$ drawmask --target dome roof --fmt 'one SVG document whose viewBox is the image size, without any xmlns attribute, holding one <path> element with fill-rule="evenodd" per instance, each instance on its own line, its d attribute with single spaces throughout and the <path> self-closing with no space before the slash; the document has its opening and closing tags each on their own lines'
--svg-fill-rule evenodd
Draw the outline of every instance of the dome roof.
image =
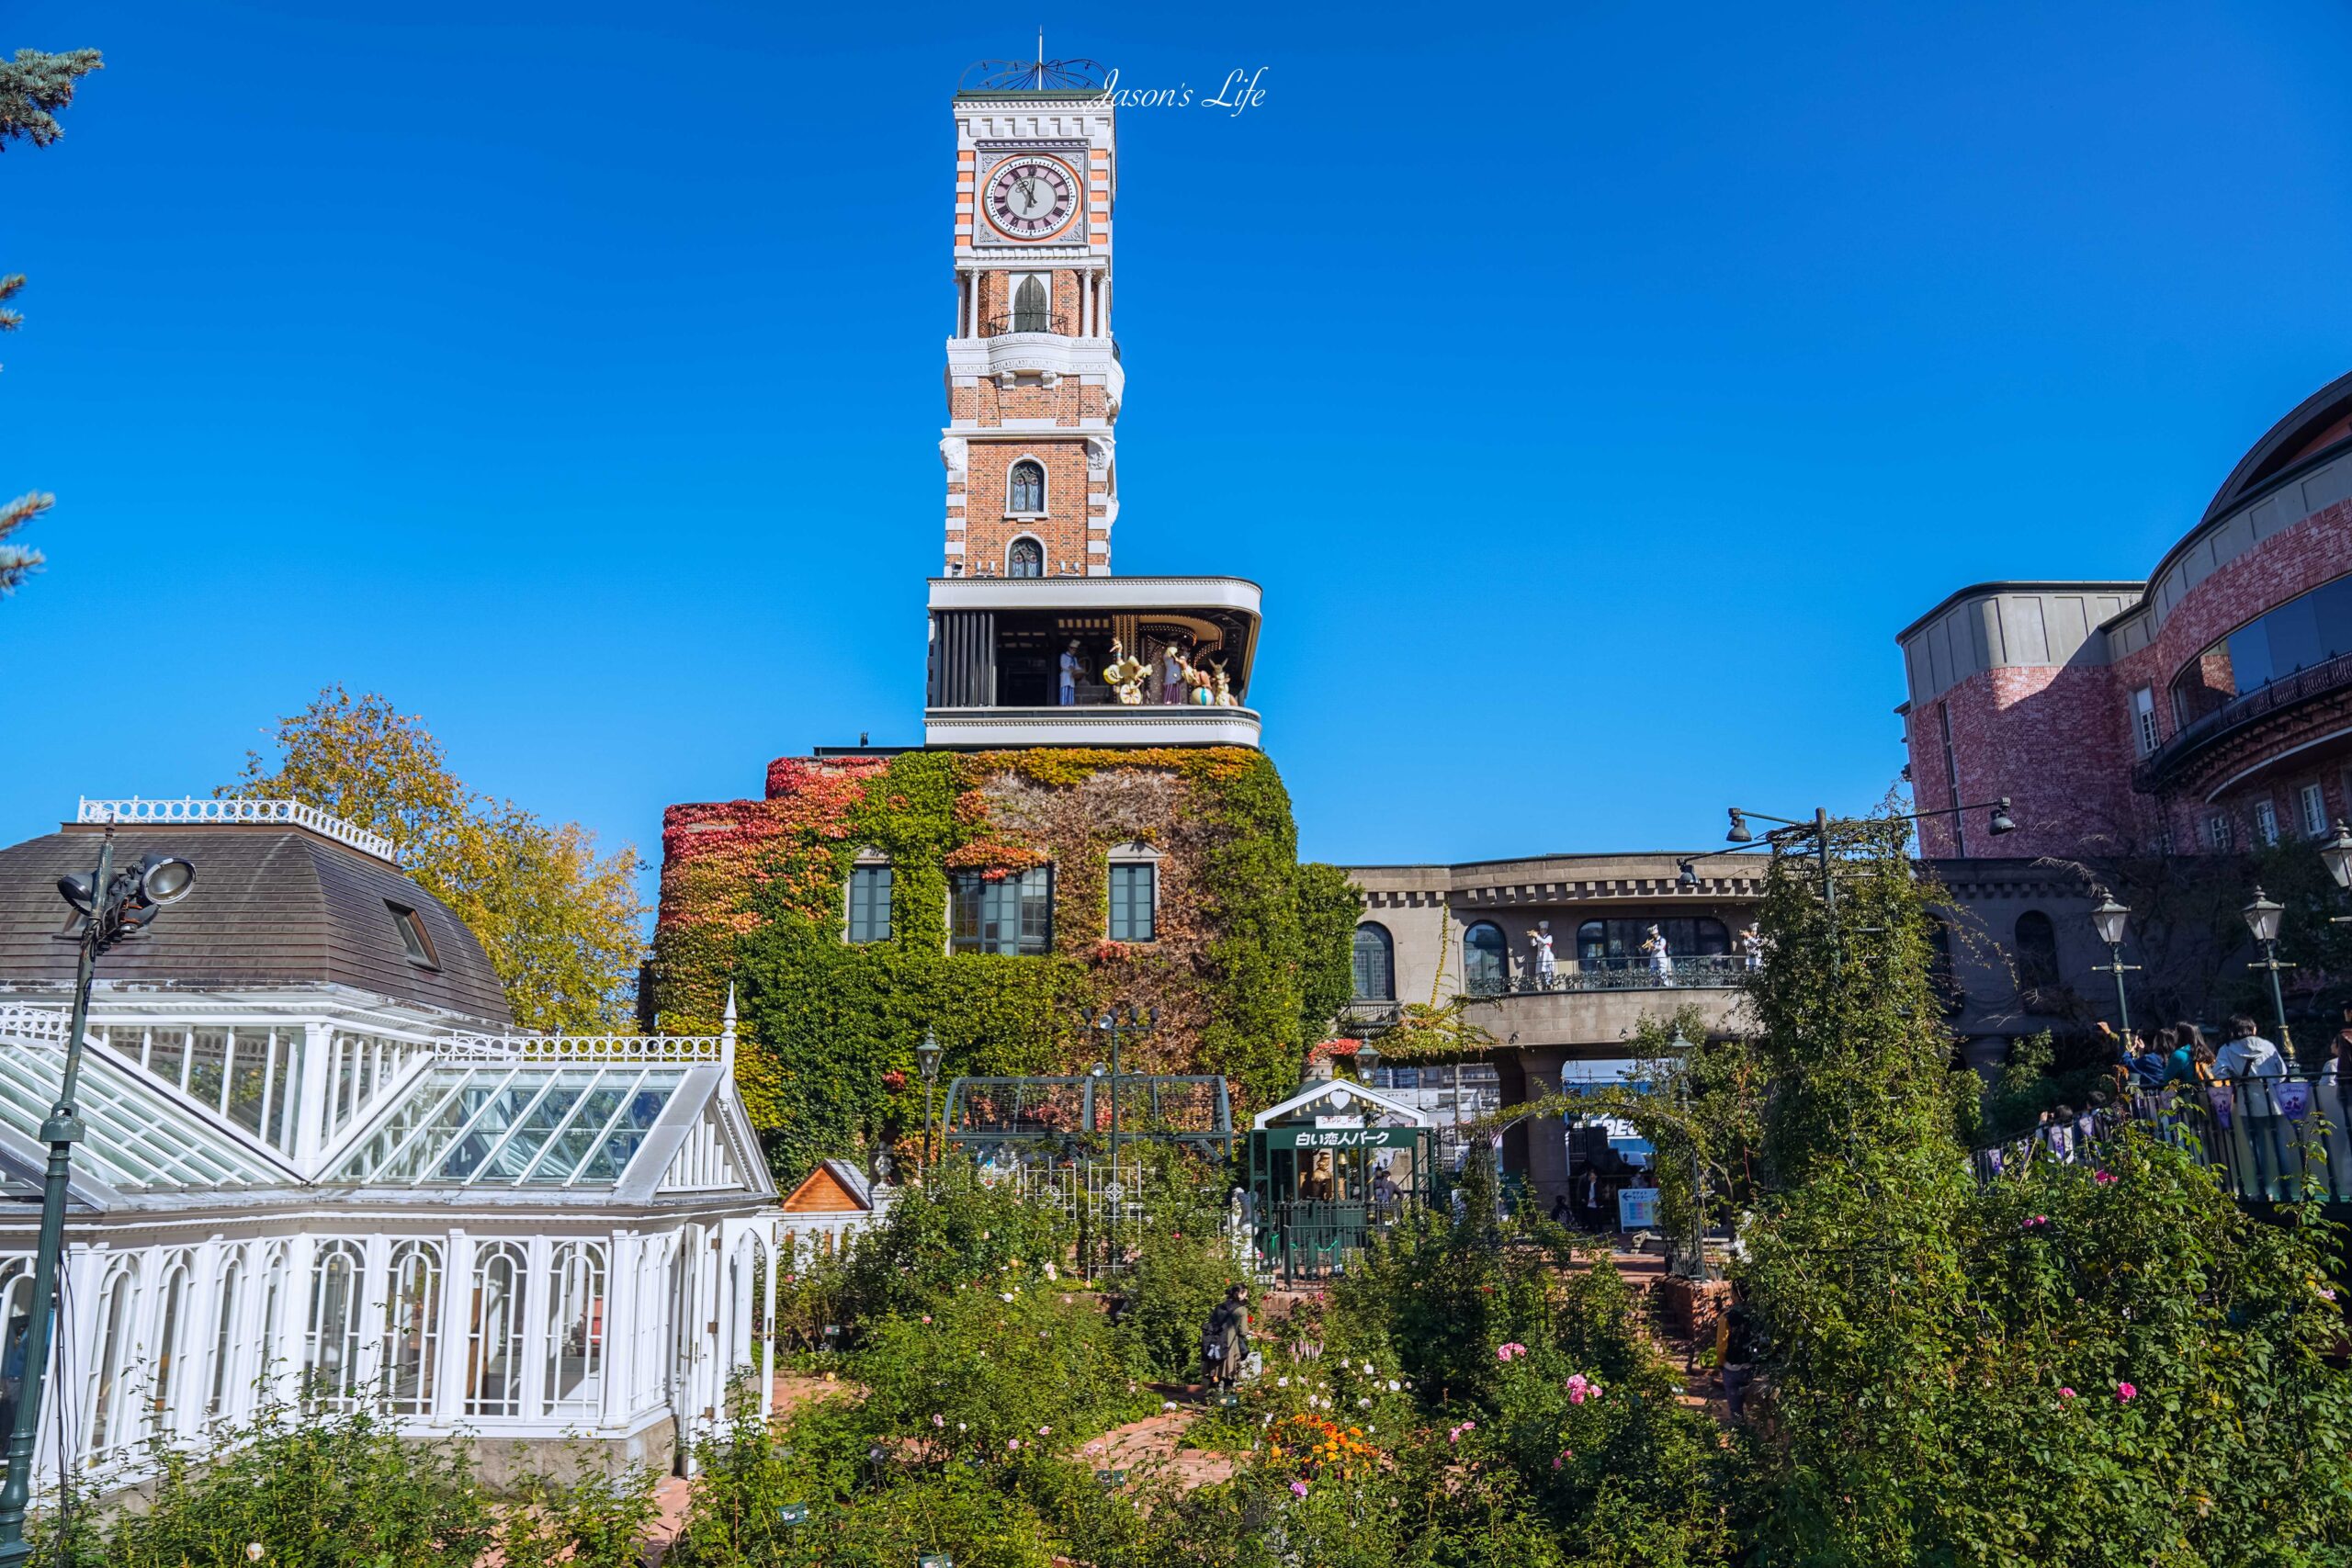
<svg viewBox="0 0 2352 1568">
<path fill-rule="evenodd" d="M 150 852 L 180 854 L 196 864 L 197 880 L 188 897 L 163 910 L 145 931 L 120 943 L 100 961 L 99 978 L 116 985 L 234 989 L 329 984 L 351 987 L 389 999 L 504 1026 L 512 1020 L 503 988 L 474 935 L 447 908 L 386 861 L 305 829 L 279 825 L 191 823 L 116 829 L 116 865 L 132 865 Z M 62 874 L 88 875 L 96 863 L 102 829 L 70 825 L 58 832 L 0 850 L 0 987 L 69 987 L 75 971 L 75 944 L 61 940 L 70 913 L 53 885 Z"/>
<path fill-rule="evenodd" d="M 2199 525 L 2210 523 L 2228 512 L 2292 466 L 2352 436 L 2352 374 L 2344 375 L 2317 390 L 2278 422 L 2241 460 L 2211 502 Z"/>
</svg>

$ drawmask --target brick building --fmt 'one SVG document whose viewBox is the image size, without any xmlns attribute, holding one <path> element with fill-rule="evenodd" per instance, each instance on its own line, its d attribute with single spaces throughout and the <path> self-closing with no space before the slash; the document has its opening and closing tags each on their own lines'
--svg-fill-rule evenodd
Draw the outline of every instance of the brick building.
<svg viewBox="0 0 2352 1568">
<path fill-rule="evenodd" d="M 2352 811 L 2352 375 L 2324 387 L 2274 426 L 2237 465 L 2196 525 L 2138 581 L 1980 583 L 1954 593 L 1899 634 L 1909 682 L 1905 714 L 1913 791 L 1922 811 L 2008 795 L 2019 829 L 1998 845 L 2006 856 L 2092 857 L 2150 852 L 2210 853 L 2321 834 Z M 1965 816 L 1925 823 L 1922 847 L 1931 858 L 1964 858 L 1986 852 Z"/>
<path fill-rule="evenodd" d="M 1936 818 L 1920 824 L 1923 852 L 1954 900 L 1955 1026 L 1991 1060 L 2007 1036 L 2112 1017 L 2113 976 L 2092 972 L 2109 958 L 2088 922 L 2096 882 L 2114 880 L 2146 922 L 2151 899 L 2128 888 L 2135 868 L 2172 864 L 2171 883 L 2206 881 L 2230 908 L 2253 887 L 2222 856 L 2324 836 L 2352 811 L 2352 375 L 2307 398 L 2246 452 L 2198 521 L 2141 581 L 1989 581 L 1955 592 L 1900 633 L 1909 686 L 1904 714 L 1914 795 L 1921 811 L 2009 795 L 2018 829 L 1994 842 L 1979 812 Z M 2174 940 L 2145 983 L 2193 1010 L 2211 999 Z M 2201 955 L 2212 976 L 2240 972 L 2219 950 Z"/>
</svg>

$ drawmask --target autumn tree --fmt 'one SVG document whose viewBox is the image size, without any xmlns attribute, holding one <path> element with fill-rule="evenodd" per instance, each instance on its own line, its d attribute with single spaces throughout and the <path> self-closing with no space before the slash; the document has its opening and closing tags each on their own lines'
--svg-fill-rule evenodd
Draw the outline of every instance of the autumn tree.
<svg viewBox="0 0 2352 1568">
<path fill-rule="evenodd" d="M 19 138 L 39 148 L 52 143 L 63 134 L 55 114 L 71 103 L 80 77 L 102 67 L 99 51 L 88 50 L 54 53 L 21 49 L 11 61 L 0 61 L 0 150 Z M 44 562 L 40 553 L 7 543 L 12 534 L 54 503 L 54 496 L 34 491 L 0 504 L 0 597 L 9 593 Z M 24 274 L 0 275 L 0 333 L 18 329 L 23 316 L 7 304 L 27 284 Z"/>
<path fill-rule="evenodd" d="M 591 1032 L 618 1026 L 628 1015 L 645 909 L 635 892 L 639 859 L 630 845 L 600 858 L 593 834 L 575 823 L 548 824 L 518 806 L 469 791 L 451 771 L 441 747 L 417 716 L 401 715 L 379 694 L 353 694 L 333 685 L 297 715 L 280 718 L 275 761 L 249 752 L 242 778 L 220 794 L 300 799 L 390 840 L 405 871 L 465 921 L 485 948 L 519 1026 L 545 1032 Z"/>
</svg>

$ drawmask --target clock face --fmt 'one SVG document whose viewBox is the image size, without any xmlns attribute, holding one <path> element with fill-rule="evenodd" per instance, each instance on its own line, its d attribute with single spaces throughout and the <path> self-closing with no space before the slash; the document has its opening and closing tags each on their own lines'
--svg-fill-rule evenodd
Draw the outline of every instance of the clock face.
<svg viewBox="0 0 2352 1568">
<path fill-rule="evenodd" d="M 1078 197 L 1076 183 L 1069 169 L 1056 161 L 1040 158 L 1012 158 L 996 166 L 986 193 L 986 209 L 992 226 L 1009 237 L 1031 241 L 1050 238 L 1069 226 L 1077 210 Z"/>
</svg>

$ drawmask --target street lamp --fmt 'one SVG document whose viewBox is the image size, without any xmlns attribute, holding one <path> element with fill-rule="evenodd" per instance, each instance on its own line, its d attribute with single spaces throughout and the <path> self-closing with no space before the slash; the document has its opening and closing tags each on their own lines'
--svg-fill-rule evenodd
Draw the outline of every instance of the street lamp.
<svg viewBox="0 0 2352 1568">
<path fill-rule="evenodd" d="M 1110 1007 L 1098 1018 L 1090 1020 L 1090 1026 L 1108 1037 L 1110 1055 L 1108 1083 L 1110 1097 L 1109 1158 L 1112 1177 L 1104 1193 L 1112 1205 L 1110 1242 L 1115 1258 L 1117 1208 L 1124 1196 L 1117 1166 L 1120 1141 L 1119 1100 L 1122 1042 L 1127 1035 L 1147 1033 L 1157 1027 L 1157 1009 L 1139 1010 L 1130 1004 L 1123 1008 Z M 1099 1063 L 1091 1070 L 1091 1076 L 1101 1080 L 1104 1071 Z"/>
<path fill-rule="evenodd" d="M 2241 911 L 2250 931 L 2263 951 L 2264 958 L 2247 967 L 2268 970 L 2282 1051 L 2289 1049 L 2289 1032 L 2278 975 L 2279 969 L 2295 966 L 2276 960 L 2276 944 L 2280 930 L 2283 906 L 2266 897 L 2259 886 L 2256 887 L 2253 899 Z"/>
<path fill-rule="evenodd" d="M 117 872 L 113 865 L 114 827 L 109 823 L 101 841 L 96 867 L 91 877 L 62 876 L 56 885 L 61 895 L 79 915 L 78 928 L 70 937 L 79 944 L 75 988 L 59 1096 L 39 1134 L 50 1146 L 23 1361 L 25 1386 L 7 1442 L 6 1483 L 0 1486 L 0 1564 L 23 1563 L 32 1550 L 22 1538 L 47 1371 L 73 1145 L 85 1135 L 75 1103 L 96 957 L 145 928 L 163 907 L 186 897 L 195 884 L 195 867 L 184 858 L 154 853 L 144 856 L 136 867 Z"/>
<path fill-rule="evenodd" d="M 938 1077 L 944 1050 L 937 1043 L 934 1031 L 927 1027 L 924 1039 L 915 1049 L 920 1075 L 924 1084 L 925 1113 L 923 1127 L 923 1142 L 918 1168 L 919 1179 L 926 1173 L 929 1151 L 933 1134 L 933 1091 Z"/>
<path fill-rule="evenodd" d="M 2124 1049 L 2130 1050 L 2132 1035 L 2124 978 L 2125 972 L 2140 966 L 2124 964 L 2120 957 L 2130 910 L 2114 898 L 2110 892 L 2101 888 L 2102 902 L 2090 912 L 2098 937 L 2110 949 L 2110 964 L 2094 967 L 2114 974 L 2118 998 L 2120 1027 Z"/>
<path fill-rule="evenodd" d="M 1382 1054 L 1373 1040 L 1367 1037 L 1362 1040 L 1355 1054 L 1355 1061 L 1358 1081 L 1367 1087 L 1371 1086 L 1371 1076 L 1382 1059 Z"/>
<path fill-rule="evenodd" d="M 2322 859 L 2340 890 L 2352 891 L 2352 826 L 2340 818 L 2335 825 L 2335 837 L 2320 850 Z M 2331 917 L 2331 923 L 2352 923 L 2352 916 Z"/>
<path fill-rule="evenodd" d="M 1704 1184 L 1703 1163 L 1694 1118 L 1691 1114 L 1690 1062 L 1695 1047 L 1678 1028 L 1668 1048 L 1676 1053 L 1682 1067 L 1678 1083 L 1678 1099 L 1685 1118 L 1685 1134 L 1690 1142 L 1692 1228 L 1688 1278 L 1702 1282 L 1713 1278 L 1704 1247 Z"/>
</svg>

